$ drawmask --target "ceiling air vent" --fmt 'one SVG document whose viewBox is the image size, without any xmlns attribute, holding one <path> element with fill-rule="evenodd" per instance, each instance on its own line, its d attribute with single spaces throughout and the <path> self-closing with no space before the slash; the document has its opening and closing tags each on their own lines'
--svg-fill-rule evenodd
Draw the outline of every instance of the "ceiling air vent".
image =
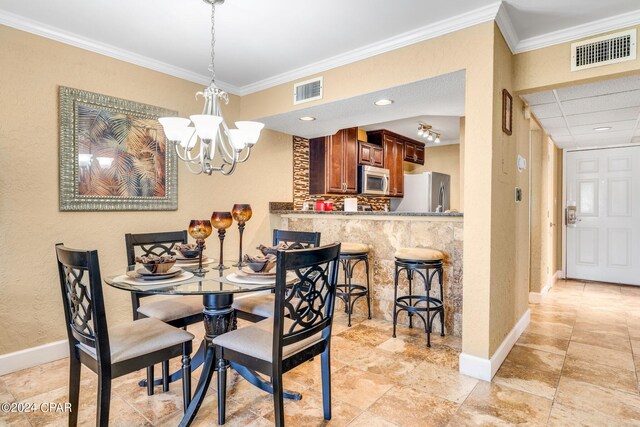
<svg viewBox="0 0 640 427">
<path fill-rule="evenodd" d="M 315 100 L 322 99 L 323 95 L 323 77 L 319 77 L 314 79 L 301 82 L 294 84 L 294 104 L 298 104 Z"/>
<path fill-rule="evenodd" d="M 636 59 L 636 29 L 620 32 L 596 38 L 571 44 L 571 70 L 574 71 Z"/>
</svg>

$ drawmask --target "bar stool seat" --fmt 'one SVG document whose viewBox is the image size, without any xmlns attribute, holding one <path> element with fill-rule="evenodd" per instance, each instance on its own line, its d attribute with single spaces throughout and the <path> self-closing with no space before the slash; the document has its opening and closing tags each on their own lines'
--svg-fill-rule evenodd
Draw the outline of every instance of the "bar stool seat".
<svg viewBox="0 0 640 427">
<path fill-rule="evenodd" d="M 427 340 L 427 347 L 431 346 L 430 337 L 434 319 L 438 314 L 441 324 L 441 336 L 444 336 L 444 300 L 443 277 L 443 263 L 444 255 L 441 251 L 431 248 L 400 248 L 395 254 L 394 297 L 393 337 L 396 338 L 396 331 L 398 314 L 403 311 L 407 312 L 409 319 L 409 328 L 413 328 L 413 315 L 417 316 L 423 321 Z M 402 271 L 406 274 L 408 281 L 408 295 L 398 296 L 398 286 L 399 278 Z M 415 290 L 413 282 L 416 276 L 421 277 L 425 288 L 425 294 L 416 294 L 411 289 Z M 440 293 L 439 298 L 431 295 L 432 281 L 437 273 Z"/>
<path fill-rule="evenodd" d="M 341 248 L 340 253 L 344 254 L 369 253 L 369 247 L 367 244 L 347 242 L 341 242 Z"/>
<path fill-rule="evenodd" d="M 400 248 L 395 254 L 395 258 L 400 259 L 406 260 L 427 261 L 436 261 L 444 259 L 444 254 L 440 251 L 435 249 L 429 248 Z"/>
</svg>

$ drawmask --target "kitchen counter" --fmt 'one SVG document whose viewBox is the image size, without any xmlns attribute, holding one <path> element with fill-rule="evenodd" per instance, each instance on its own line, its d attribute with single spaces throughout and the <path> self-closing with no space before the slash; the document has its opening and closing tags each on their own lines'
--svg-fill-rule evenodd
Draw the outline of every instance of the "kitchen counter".
<svg viewBox="0 0 640 427">
<path fill-rule="evenodd" d="M 269 213 L 283 215 L 311 215 L 315 214 L 320 215 L 338 215 L 357 216 L 361 215 L 366 216 L 383 216 L 387 217 L 396 216 L 434 217 L 463 217 L 463 213 L 457 212 L 444 213 L 426 212 L 397 212 L 375 211 L 360 211 L 356 212 L 336 211 L 291 210 L 273 210 Z"/>
<path fill-rule="evenodd" d="M 370 247 L 371 308 L 373 317 L 389 320 L 393 318 L 393 304 L 395 253 L 398 249 L 405 247 L 430 247 L 442 251 L 445 255 L 444 268 L 445 330 L 447 334 L 462 336 L 462 256 L 464 219 L 462 213 L 435 213 L 389 212 L 380 211 L 368 212 L 347 212 L 339 211 L 323 212 L 279 209 L 272 209 L 272 227 L 297 231 L 321 231 L 321 243 L 326 244 L 334 241 L 364 243 Z M 364 316 L 366 312 L 366 303 L 364 299 L 357 302 L 354 308 L 354 316 Z M 355 269 L 353 283 L 364 283 L 364 269 L 361 263 Z M 406 279 L 402 275 L 399 288 L 401 293 L 408 290 Z M 398 323 L 408 325 L 408 317 L 404 313 L 399 316 Z M 436 280 L 432 285 L 432 296 L 440 296 Z M 415 293 L 424 293 L 424 286 L 420 283 L 415 285 Z M 434 319 L 434 330 L 440 332 L 439 318 Z M 343 309 L 342 303 L 338 301 L 337 311 Z M 339 281 L 343 281 L 341 272 Z M 422 327 L 418 318 L 419 327 Z"/>
</svg>

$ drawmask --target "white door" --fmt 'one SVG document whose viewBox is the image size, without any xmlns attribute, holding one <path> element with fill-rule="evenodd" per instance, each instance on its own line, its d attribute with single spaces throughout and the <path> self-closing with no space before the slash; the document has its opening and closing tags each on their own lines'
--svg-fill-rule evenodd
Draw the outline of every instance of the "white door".
<svg viewBox="0 0 640 427">
<path fill-rule="evenodd" d="M 572 278 L 625 284 L 640 285 L 640 146 L 566 152 L 566 180 L 567 208 L 575 207 L 575 224 L 570 224 L 567 220 L 567 277 Z M 569 209 L 565 217 L 570 218 Z"/>
</svg>

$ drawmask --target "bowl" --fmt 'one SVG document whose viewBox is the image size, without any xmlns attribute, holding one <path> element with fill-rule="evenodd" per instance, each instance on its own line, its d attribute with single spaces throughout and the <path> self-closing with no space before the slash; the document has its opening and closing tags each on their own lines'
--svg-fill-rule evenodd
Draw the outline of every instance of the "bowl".
<svg viewBox="0 0 640 427">
<path fill-rule="evenodd" d="M 275 255 L 259 256 L 253 256 L 246 254 L 243 260 L 252 271 L 257 272 L 267 272 L 271 270 L 275 265 L 276 257 Z"/>
<path fill-rule="evenodd" d="M 146 270 L 154 274 L 162 274 L 167 273 L 174 265 L 177 259 L 173 256 L 162 256 L 151 255 L 147 256 L 137 257 L 136 261 L 142 264 Z"/>
<path fill-rule="evenodd" d="M 185 258 L 196 258 L 199 254 L 199 252 L 197 244 L 186 244 L 176 245 L 175 249 Z"/>
</svg>

